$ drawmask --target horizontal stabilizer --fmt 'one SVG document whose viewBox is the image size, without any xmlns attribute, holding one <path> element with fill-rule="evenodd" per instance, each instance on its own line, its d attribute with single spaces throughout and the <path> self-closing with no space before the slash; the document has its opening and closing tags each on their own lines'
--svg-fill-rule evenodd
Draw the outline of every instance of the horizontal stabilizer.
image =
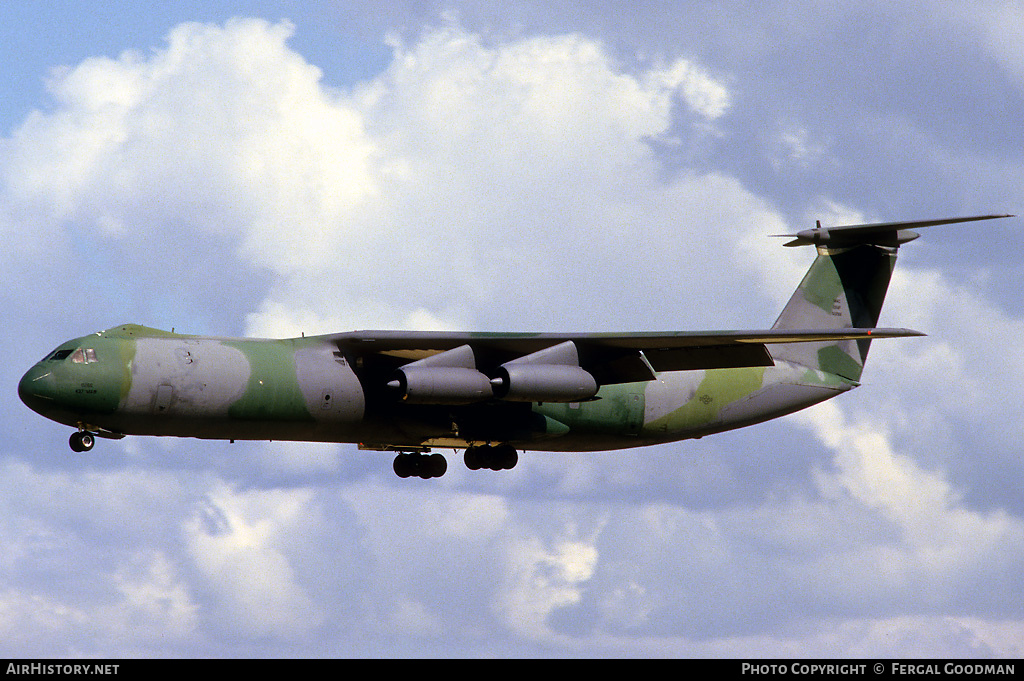
<svg viewBox="0 0 1024 681">
<path fill-rule="evenodd" d="M 793 238 L 784 246 L 791 247 L 808 245 L 830 247 L 837 247 L 867 244 L 896 247 L 920 236 L 911 230 L 929 226 L 1014 217 L 1008 214 L 999 214 L 967 217 L 919 221 L 882 223 L 840 226 L 822 228 L 819 221 L 815 229 L 804 230 L 795 234 L 773 235 L 773 236 Z"/>
</svg>

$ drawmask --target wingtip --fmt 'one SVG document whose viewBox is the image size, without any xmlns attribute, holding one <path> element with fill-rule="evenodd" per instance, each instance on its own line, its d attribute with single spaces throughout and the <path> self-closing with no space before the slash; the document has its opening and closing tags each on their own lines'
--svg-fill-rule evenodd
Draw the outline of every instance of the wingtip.
<svg viewBox="0 0 1024 681">
<path fill-rule="evenodd" d="M 868 335 L 876 335 L 879 337 L 927 337 L 926 333 L 912 329 L 906 328 L 875 328 L 870 331 Z"/>
</svg>

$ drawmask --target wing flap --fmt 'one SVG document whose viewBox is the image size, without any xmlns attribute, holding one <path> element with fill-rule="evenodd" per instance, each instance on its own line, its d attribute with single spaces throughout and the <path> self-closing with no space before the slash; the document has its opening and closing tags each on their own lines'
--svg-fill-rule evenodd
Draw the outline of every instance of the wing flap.
<svg viewBox="0 0 1024 681">
<path fill-rule="evenodd" d="M 733 345 L 706 345 L 678 348 L 669 348 L 646 350 L 644 354 L 656 372 L 674 371 L 765 366 L 773 366 L 774 362 L 764 343 L 745 343 Z"/>
</svg>

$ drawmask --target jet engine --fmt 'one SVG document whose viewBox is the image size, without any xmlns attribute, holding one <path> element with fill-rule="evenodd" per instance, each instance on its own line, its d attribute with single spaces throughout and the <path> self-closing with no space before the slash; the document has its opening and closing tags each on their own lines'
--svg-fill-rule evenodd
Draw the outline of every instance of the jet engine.
<svg viewBox="0 0 1024 681">
<path fill-rule="evenodd" d="M 401 393 L 404 402 L 417 404 L 468 404 L 490 399 L 493 393 L 489 377 L 476 369 L 475 354 L 470 346 L 464 345 L 405 365 L 397 369 L 388 387 Z"/>
<path fill-rule="evenodd" d="M 596 379 L 587 371 L 577 366 L 565 365 L 551 365 L 517 364 L 510 363 L 500 367 L 495 378 L 491 380 L 495 396 L 501 399 L 512 401 L 539 402 L 574 402 L 586 400 L 595 396 L 598 390 Z"/>
<path fill-rule="evenodd" d="M 508 362 L 500 366 L 491 382 L 496 396 L 503 400 L 533 402 L 575 402 L 589 399 L 595 396 L 599 387 L 594 376 L 579 366 L 579 352 L 574 342 L 567 341 L 562 343 Z"/>
<path fill-rule="evenodd" d="M 405 402 L 417 404 L 468 404 L 492 398 L 492 389 L 488 377 L 477 370 L 463 367 L 440 367 L 407 365 L 397 370 L 394 379 L 388 383 L 389 388 L 400 390 Z"/>
</svg>

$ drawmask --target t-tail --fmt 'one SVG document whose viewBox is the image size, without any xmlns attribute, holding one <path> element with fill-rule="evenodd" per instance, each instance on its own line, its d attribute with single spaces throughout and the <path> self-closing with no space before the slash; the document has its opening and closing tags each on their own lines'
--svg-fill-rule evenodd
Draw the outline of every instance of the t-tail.
<svg viewBox="0 0 1024 681">
<path fill-rule="evenodd" d="M 876 327 L 900 246 L 920 236 L 913 229 L 936 225 L 1012 217 L 1008 215 L 985 215 L 924 221 L 883 223 L 822 228 L 819 221 L 816 228 L 785 236 L 793 238 L 786 246 L 814 245 L 819 253 L 804 277 L 772 328 L 782 330 L 811 329 L 829 330 Z M 870 345 L 870 339 L 775 345 L 771 349 L 772 358 L 835 374 L 855 384 L 860 380 Z"/>
</svg>

